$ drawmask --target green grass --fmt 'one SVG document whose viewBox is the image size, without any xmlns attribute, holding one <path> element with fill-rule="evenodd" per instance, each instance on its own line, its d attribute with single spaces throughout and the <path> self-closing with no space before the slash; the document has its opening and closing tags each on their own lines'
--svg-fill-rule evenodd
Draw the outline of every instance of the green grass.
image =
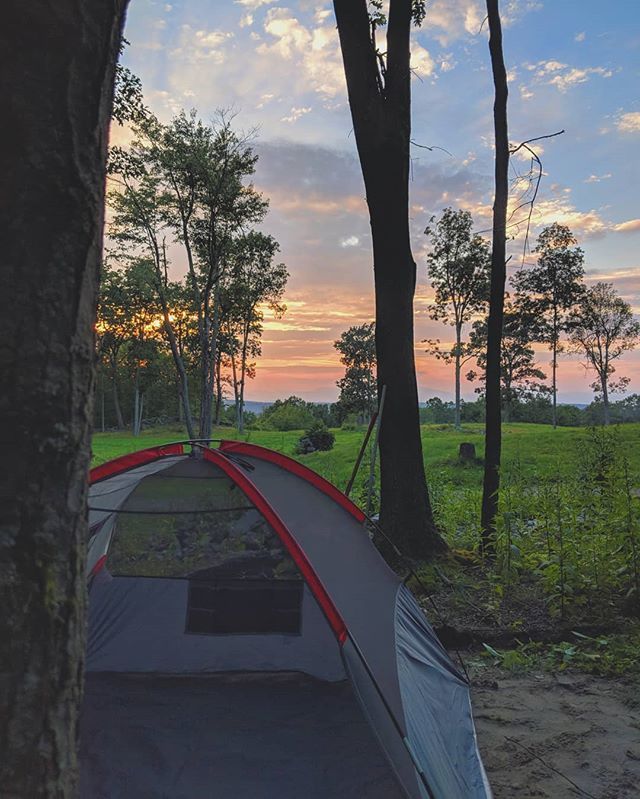
<svg viewBox="0 0 640 799">
<path fill-rule="evenodd" d="M 509 597 L 527 596 L 530 588 L 543 610 L 564 619 L 602 617 L 612 613 L 640 615 L 640 423 L 608 429 L 562 428 L 554 430 L 549 426 L 518 423 L 504 425 L 500 505 L 496 523 L 496 562 L 475 578 L 477 560 L 471 553 L 477 549 L 480 536 L 479 523 L 482 485 L 483 425 L 472 424 L 457 432 L 450 426 L 422 426 L 422 435 L 426 472 L 436 522 L 454 551 L 469 564 L 469 574 L 453 573 L 451 585 L 465 582 L 481 591 L 481 604 L 489 603 L 501 608 Z M 348 431 L 335 429 L 335 446 L 331 451 L 295 456 L 295 445 L 302 432 L 248 431 L 242 439 L 294 456 L 344 490 L 365 434 L 363 430 Z M 146 431 L 136 438 L 125 432 L 97 434 L 93 438 L 94 464 L 143 448 L 182 439 L 185 433 L 176 426 Z M 362 507 L 366 503 L 368 466 L 366 455 L 351 497 Z M 475 443 L 477 459 L 473 464 L 461 464 L 457 456 L 460 442 Z M 224 427 L 213 434 L 221 438 L 237 438 L 234 430 Z"/>
<path fill-rule="evenodd" d="M 587 442 L 588 432 L 585 428 L 559 428 L 555 430 L 550 426 L 521 423 L 507 424 L 503 429 L 503 464 L 505 469 L 515 464 L 524 475 L 547 474 L 556 470 L 566 471 L 578 459 L 582 442 Z M 458 433 L 450 426 L 422 425 L 423 449 L 428 478 L 461 488 L 472 489 L 480 487 L 482 478 L 482 464 L 460 466 L 457 455 L 460 442 L 474 442 L 478 457 L 482 458 L 484 446 L 483 424 L 468 424 Z M 284 453 L 297 458 L 344 490 L 364 436 L 364 431 L 345 431 L 337 428 L 335 446 L 331 451 L 314 453 L 306 456 L 295 456 L 294 449 L 302 431 L 281 432 L 252 430 L 245 433 L 243 439 Z M 184 438 L 184 430 L 177 425 L 145 431 L 136 438 L 128 432 L 96 433 L 93 439 L 93 466 L 126 453 Z M 629 424 L 620 427 L 620 444 L 628 458 L 633 472 L 640 472 L 640 424 Z M 222 428 L 214 431 L 214 437 L 234 439 L 238 437 L 234 429 Z"/>
</svg>

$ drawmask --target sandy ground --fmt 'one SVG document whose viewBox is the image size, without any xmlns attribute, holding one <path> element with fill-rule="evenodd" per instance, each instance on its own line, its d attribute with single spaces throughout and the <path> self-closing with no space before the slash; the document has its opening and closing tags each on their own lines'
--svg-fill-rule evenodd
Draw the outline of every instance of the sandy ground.
<svg viewBox="0 0 640 799">
<path fill-rule="evenodd" d="M 640 799 L 640 687 L 637 682 L 599 678 L 581 674 L 552 675 L 540 673 L 512 676 L 487 671 L 474 680 L 473 703 L 479 742 L 486 768 L 496 799 L 530 799 L 586 796 L 598 799 Z M 544 765 L 532 753 L 567 776 L 582 789 L 582 793 Z M 527 751 L 508 739 L 514 739 L 532 751 Z"/>
</svg>

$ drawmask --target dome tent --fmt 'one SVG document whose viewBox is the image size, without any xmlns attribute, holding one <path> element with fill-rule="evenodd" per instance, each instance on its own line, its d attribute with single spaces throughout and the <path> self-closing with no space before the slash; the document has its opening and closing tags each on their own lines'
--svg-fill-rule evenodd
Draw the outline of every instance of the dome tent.
<svg viewBox="0 0 640 799">
<path fill-rule="evenodd" d="M 369 538 L 363 513 L 331 483 L 287 456 L 248 443 L 223 441 L 217 449 L 180 443 L 144 450 L 96 467 L 91 474 L 88 559 L 89 611 L 85 698 L 81 718 L 81 792 L 82 796 L 261 797 L 331 797 L 488 799 L 491 795 L 478 751 L 467 684 L 442 647 L 410 591 L 384 561 Z"/>
</svg>

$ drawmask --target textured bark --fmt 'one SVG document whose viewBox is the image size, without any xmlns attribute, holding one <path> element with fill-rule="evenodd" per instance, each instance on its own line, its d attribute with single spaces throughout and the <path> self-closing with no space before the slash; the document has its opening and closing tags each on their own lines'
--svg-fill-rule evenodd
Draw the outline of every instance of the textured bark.
<svg viewBox="0 0 640 799">
<path fill-rule="evenodd" d="M 410 124 L 410 94 L 409 43 L 412 3 L 408 0 L 391 0 L 387 33 L 387 64 L 384 91 L 380 86 L 365 0 L 334 0 L 354 130 L 366 191 L 373 241 L 376 310 L 376 347 L 379 391 L 387 386 L 385 405 L 380 431 L 381 523 L 385 531 L 400 548 L 413 556 L 428 557 L 446 548 L 434 523 L 425 476 L 421 443 L 414 352 L 413 301 L 416 278 L 416 265 L 411 252 L 408 218 L 408 191 Z"/>
<path fill-rule="evenodd" d="M 454 423 L 454 427 L 457 431 L 461 429 L 461 343 L 461 325 L 456 325 L 456 342 L 455 369 L 455 402 Z"/>
<path fill-rule="evenodd" d="M 501 458 L 501 350 L 506 272 L 506 221 L 508 197 L 508 175 L 509 153 L 507 114 L 508 87 L 502 47 L 502 34 L 498 0 L 487 0 L 487 8 L 490 36 L 489 44 L 495 93 L 494 109 L 495 157 L 495 191 L 493 213 L 492 252 L 489 314 L 487 328 L 485 456 L 481 518 L 481 550 L 489 557 L 493 557 L 495 551 L 494 534 L 500 483 L 499 471 Z"/>
<path fill-rule="evenodd" d="M 125 427 L 120 403 L 116 371 L 114 369 L 112 381 L 112 394 L 115 414 L 116 416 L 116 422 L 118 429 L 122 429 Z"/>
<path fill-rule="evenodd" d="M 0 129 L 0 238 L 2 245 L 0 276 L 0 443 L 2 450 L 0 545 L 0 792 L 5 799 L 75 796 L 77 781 L 76 738 L 84 652 L 86 493 L 94 380 L 94 335 L 103 227 L 105 165 L 115 66 L 124 18 L 125 0 L 96 0 L 80 3 L 69 0 L 6 0 L 0 31 L 0 100 L 5 123 Z"/>
</svg>

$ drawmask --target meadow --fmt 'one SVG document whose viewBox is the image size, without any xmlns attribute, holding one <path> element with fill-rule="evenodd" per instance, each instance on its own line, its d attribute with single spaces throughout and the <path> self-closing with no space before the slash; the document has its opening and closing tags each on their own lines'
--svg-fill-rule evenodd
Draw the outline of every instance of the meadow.
<svg viewBox="0 0 640 799">
<path fill-rule="evenodd" d="M 483 425 L 468 424 L 460 432 L 447 425 L 422 427 L 425 466 L 436 520 L 455 557 L 442 568 L 466 593 L 478 591 L 477 598 L 483 607 L 491 606 L 494 618 L 514 622 L 508 607 L 510 601 L 529 606 L 517 612 L 522 616 L 534 610 L 559 619 L 609 618 L 613 616 L 637 616 L 640 605 L 640 423 L 608 428 L 570 428 L 518 423 L 504 425 L 502 486 L 496 543 L 498 560 L 488 568 L 482 567 L 476 556 L 482 479 Z M 344 490 L 364 436 L 364 430 L 336 430 L 333 450 L 296 456 L 295 445 L 303 431 L 248 430 L 241 438 L 297 458 Z M 126 432 L 95 434 L 93 441 L 93 466 L 133 450 L 182 439 L 185 433 L 177 425 L 143 431 L 137 438 Z M 363 462 L 351 496 L 359 505 L 365 505 L 369 470 L 368 453 Z M 457 453 L 461 442 L 474 443 L 477 456 L 475 463 L 461 463 Z M 216 429 L 214 436 L 231 439 L 238 437 L 233 428 Z M 436 591 L 430 567 L 424 566 L 423 575 Z M 373 510 L 377 510 L 377 495 L 375 491 Z"/>
</svg>

